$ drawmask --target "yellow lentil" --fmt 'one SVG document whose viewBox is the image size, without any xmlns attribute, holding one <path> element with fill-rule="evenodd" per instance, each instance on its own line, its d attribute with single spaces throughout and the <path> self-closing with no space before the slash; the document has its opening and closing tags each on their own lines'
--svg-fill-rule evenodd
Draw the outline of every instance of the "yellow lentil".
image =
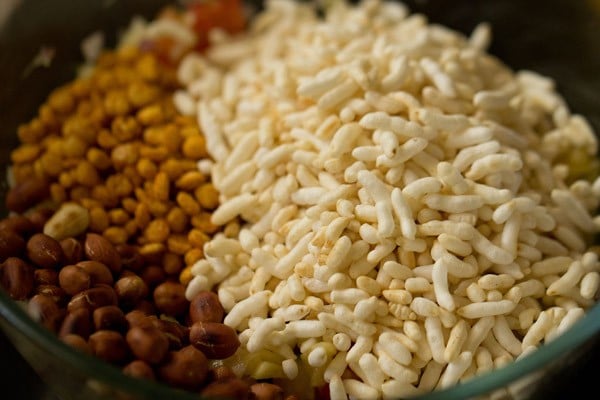
<svg viewBox="0 0 600 400">
<path fill-rule="evenodd" d="M 102 232 L 108 228 L 110 224 L 109 216 L 105 209 L 101 207 L 94 207 L 89 210 L 90 218 L 89 229 L 95 232 Z"/>
<path fill-rule="evenodd" d="M 154 219 L 148 224 L 144 232 L 145 238 L 151 243 L 161 243 L 168 239 L 170 233 L 170 229 L 168 224 L 166 220 L 162 219 Z"/>
<path fill-rule="evenodd" d="M 169 236 L 167 240 L 167 246 L 168 250 L 176 254 L 184 255 L 188 251 L 193 247 L 191 245 L 184 234 L 175 234 Z"/>
<path fill-rule="evenodd" d="M 204 257 L 204 253 L 202 248 L 192 248 L 191 250 L 187 251 L 184 257 L 185 266 L 186 265 L 191 266 Z"/>
<path fill-rule="evenodd" d="M 125 244 L 129 236 L 127 232 L 123 227 L 117 226 L 112 226 L 103 231 L 103 236 L 107 239 L 113 244 L 117 245 L 118 244 Z"/>
<path fill-rule="evenodd" d="M 166 217 L 168 223 L 170 227 L 172 232 L 178 233 L 182 233 L 186 229 L 188 225 L 189 219 L 185 212 L 181 208 L 177 207 L 173 207 L 168 213 Z"/>
<path fill-rule="evenodd" d="M 179 192 L 176 197 L 177 203 L 181 208 L 187 215 L 192 216 L 196 215 L 200 213 L 200 206 L 190 194 L 185 192 Z"/>
<path fill-rule="evenodd" d="M 181 272 L 179 276 L 179 280 L 181 284 L 185 286 L 186 285 L 193 279 L 193 275 L 191 271 L 191 266 L 184 268 Z"/>
<path fill-rule="evenodd" d="M 206 183 L 197 188 L 194 193 L 197 200 L 203 208 L 211 210 L 216 208 L 219 204 L 218 197 L 218 192 L 214 187 L 212 183 Z"/>
<path fill-rule="evenodd" d="M 197 170 L 197 161 L 208 157 L 205 140 L 194 117 L 178 115 L 172 100 L 172 93 L 178 86 L 175 68 L 158 61 L 154 54 L 130 47 L 125 47 L 114 51 L 103 51 L 89 76 L 79 78 L 53 91 L 38 111 L 38 115 L 18 128 L 19 146 L 11 152 L 12 170 L 16 182 L 22 182 L 34 176 L 45 178 L 50 182 L 50 197 L 55 205 L 72 200 L 89 210 L 89 230 L 101 234 L 113 244 L 136 245 L 143 256 L 151 257 L 157 265 L 161 262 L 166 275 L 179 277 L 204 255 L 201 247 L 219 227 L 211 224 L 209 210 L 214 209 L 218 197 L 208 177 Z"/>
</svg>

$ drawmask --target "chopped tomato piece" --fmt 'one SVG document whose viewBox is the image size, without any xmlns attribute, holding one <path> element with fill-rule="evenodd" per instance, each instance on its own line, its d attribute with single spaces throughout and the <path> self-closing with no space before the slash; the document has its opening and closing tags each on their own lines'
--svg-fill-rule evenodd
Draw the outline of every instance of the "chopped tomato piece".
<svg viewBox="0 0 600 400">
<path fill-rule="evenodd" d="M 238 33 L 244 30 L 246 25 L 246 18 L 241 0 L 202 0 L 192 3 L 188 6 L 194 18 L 194 22 L 193 27 L 198 36 L 197 50 L 204 50 L 208 45 L 208 34 L 212 29 L 217 27 L 222 29 L 231 34 Z"/>
</svg>

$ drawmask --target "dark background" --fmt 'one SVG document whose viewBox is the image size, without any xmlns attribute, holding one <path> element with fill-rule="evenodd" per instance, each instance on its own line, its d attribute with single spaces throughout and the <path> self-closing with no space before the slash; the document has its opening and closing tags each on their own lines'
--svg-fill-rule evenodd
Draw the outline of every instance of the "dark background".
<svg viewBox="0 0 600 400">
<path fill-rule="evenodd" d="M 438 22 L 468 34 L 481 21 L 491 22 L 493 39 L 490 51 L 514 69 L 530 69 L 554 78 L 558 89 L 564 96 L 574 112 L 585 115 L 598 133 L 600 130 L 600 0 L 488 0 L 412 0 L 404 2 L 414 11 L 426 14 L 432 22 Z M 56 85 L 72 78 L 80 58 L 78 43 L 81 38 L 99 29 L 103 29 L 111 43 L 115 41 L 117 29 L 127 25 L 129 15 L 140 14 L 151 17 L 165 0 L 107 0 L 99 1 L 77 0 L 20 0 L 24 4 L 13 16 L 22 22 L 0 27 L 0 160 L 8 160 L 9 151 L 16 143 L 15 131 L 18 123 L 31 117 L 48 92 Z M 0 332 L 0 399 L 54 400 L 35 373 L 20 356 Z M 545 387 L 542 398 L 550 400 L 598 398 L 597 380 L 600 375 L 600 345 L 589 350 L 582 363 L 568 369 Z M 57 45 L 56 58 L 50 68 L 33 71 L 26 79 L 21 76 L 22 66 L 34 57 L 41 45 Z M 52 11 L 61 7 L 81 8 L 81 18 L 69 20 Z M 5 162 L 0 167 L 0 176 L 4 176 Z M 8 0 L 0 0 L 0 7 Z M 17 80 L 19 84 L 5 84 Z"/>
</svg>

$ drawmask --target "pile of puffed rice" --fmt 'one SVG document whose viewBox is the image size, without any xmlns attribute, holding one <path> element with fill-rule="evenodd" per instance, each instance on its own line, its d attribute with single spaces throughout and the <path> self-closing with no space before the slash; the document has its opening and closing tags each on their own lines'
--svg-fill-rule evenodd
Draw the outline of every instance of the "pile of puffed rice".
<svg viewBox="0 0 600 400">
<path fill-rule="evenodd" d="M 204 161 L 199 167 L 210 173 L 222 203 L 211 217 L 215 225 L 238 221 L 239 227 L 217 235 L 203 247 L 206 258 L 194 264 L 186 297 L 215 287 L 227 314 L 224 322 L 238 331 L 242 345 L 232 364 L 236 372 L 258 378 L 308 379 L 313 387 L 328 383 L 331 399 L 400 398 L 447 387 L 516 360 L 566 331 L 595 303 L 600 279 L 598 253 L 591 240 L 599 227 L 600 180 L 594 180 L 593 162 L 598 147 L 594 132 L 582 116 L 572 114 L 551 80 L 528 71 L 515 72 L 486 52 L 491 32 L 485 23 L 477 27 L 469 38 L 411 13 L 401 3 L 370 0 L 354 5 L 334 0 L 320 18 L 312 6 L 287 0 L 272 0 L 254 20 L 246 35 L 231 37 L 215 31 L 207 54 L 192 53 L 181 62 L 178 75 L 187 88 L 174 95 L 179 111 L 197 117 L 214 163 Z M 577 165 L 566 162 L 578 153 Z"/>
</svg>

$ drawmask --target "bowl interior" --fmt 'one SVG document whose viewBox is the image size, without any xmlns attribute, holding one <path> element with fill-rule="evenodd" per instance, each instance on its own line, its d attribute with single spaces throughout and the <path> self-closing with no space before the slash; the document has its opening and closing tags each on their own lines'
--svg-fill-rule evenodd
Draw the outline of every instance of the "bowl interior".
<svg viewBox="0 0 600 400">
<path fill-rule="evenodd" d="M 445 2 L 438 0 L 406 0 L 411 11 L 424 13 L 433 22 L 440 23 L 468 34 L 481 21 L 491 22 L 493 37 L 490 51 L 514 69 L 530 69 L 555 79 L 558 89 L 574 112 L 584 114 L 596 131 L 600 133 L 600 50 L 596 44 L 600 34 L 600 1 L 590 0 L 566 3 L 560 0 L 516 2 L 509 0 L 490 0 L 475 2 L 464 0 Z M 114 45 L 120 31 L 125 28 L 134 14 L 150 18 L 164 5 L 171 2 L 164 0 L 90 0 L 83 2 L 56 0 L 49 2 L 17 0 L 18 6 L 3 21 L 0 17 L 0 76 L 4 77 L 0 90 L 0 161 L 0 176 L 4 177 L 11 149 L 17 145 L 16 131 L 19 123 L 31 118 L 52 89 L 72 79 L 81 60 L 80 40 L 96 31 L 103 31 L 108 46 Z M 122 376 L 118 370 L 68 348 L 30 320 L 18 305 L 0 291 L 0 322 L 17 348 L 51 385 L 64 371 L 49 371 L 48 366 L 69 364 L 79 371 L 80 377 L 97 375 L 106 384 L 138 394 L 139 398 L 155 398 L 159 394 L 173 398 L 196 398 L 153 384 L 142 384 Z M 426 395 L 423 399 L 460 399 L 477 395 L 505 385 L 558 359 L 564 361 L 571 350 L 590 342 L 600 331 L 600 305 L 596 305 L 568 334 L 560 337 L 533 354 L 505 368 L 484 375 L 455 388 Z M 53 53 L 52 63 L 32 70 L 27 67 L 40 51 Z M 5 179 L 0 179 L 0 196 L 4 197 L 7 188 Z M 47 365 L 41 362 L 40 357 L 53 358 Z M 2 201 L 0 211 L 4 215 L 6 210 Z M 573 356 L 581 357 L 581 350 Z"/>
</svg>

